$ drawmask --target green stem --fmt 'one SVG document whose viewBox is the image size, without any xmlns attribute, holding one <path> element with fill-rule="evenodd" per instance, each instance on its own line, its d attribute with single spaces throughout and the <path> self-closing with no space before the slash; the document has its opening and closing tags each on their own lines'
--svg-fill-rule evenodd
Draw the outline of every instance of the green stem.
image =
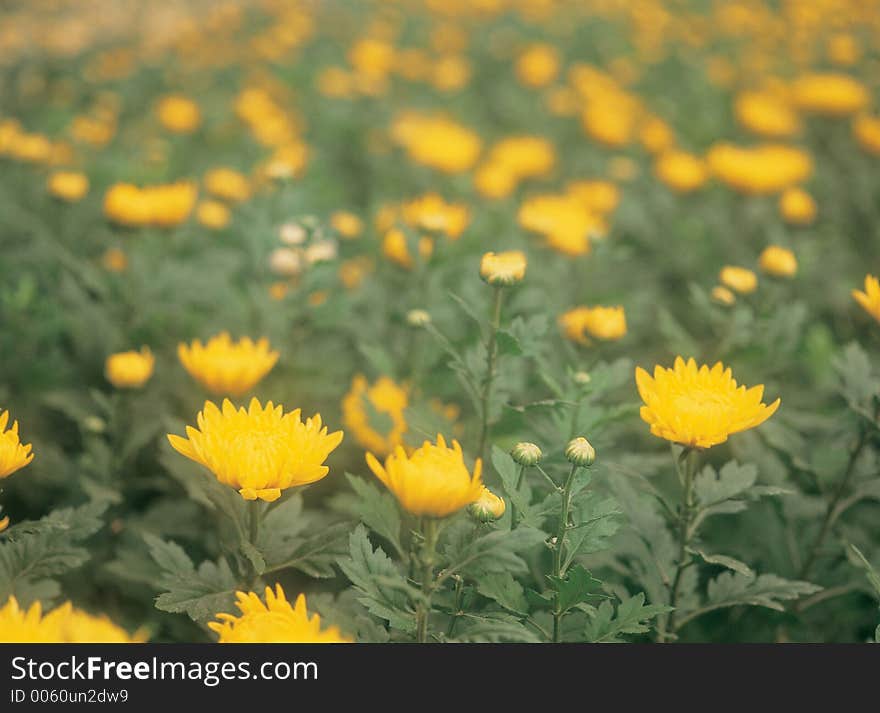
<svg viewBox="0 0 880 713">
<path fill-rule="evenodd" d="M 522 487 L 526 466 L 520 466 L 520 470 L 518 476 L 515 488 L 517 495 Z M 517 510 L 512 498 L 511 499 L 511 530 L 516 529 L 517 525 Z"/>
<path fill-rule="evenodd" d="M 571 502 L 571 494 L 575 475 L 579 466 L 572 465 L 562 491 L 562 498 L 561 509 L 555 545 L 553 564 L 553 575 L 558 580 L 563 578 L 565 573 L 563 562 L 564 547 L 568 526 Z M 561 621 L 564 614 L 561 609 L 558 594 L 557 594 L 553 618 L 553 643 L 559 643 L 561 634 Z"/>
<path fill-rule="evenodd" d="M 483 386 L 481 397 L 481 426 L 477 454 L 485 460 L 485 448 L 489 433 L 489 413 L 492 387 L 495 376 L 497 357 L 497 336 L 500 328 L 503 291 L 503 287 L 495 286 L 494 292 L 490 332 L 487 345 L 487 371 Z"/>
<path fill-rule="evenodd" d="M 461 615 L 461 611 L 463 596 L 463 579 L 460 575 L 455 575 L 454 609 L 450 621 L 447 632 L 447 638 L 452 638 L 457 622 Z"/>
<path fill-rule="evenodd" d="M 431 597 L 433 590 L 433 574 L 435 553 L 438 533 L 438 521 L 432 518 L 424 518 L 422 525 L 423 542 L 420 553 L 422 599 L 418 603 L 416 609 L 416 638 L 418 643 L 426 643 L 428 639 L 428 627 L 431 608 Z"/>
<path fill-rule="evenodd" d="M 248 502 L 248 516 L 249 533 L 248 535 L 250 543 L 255 550 L 259 551 L 258 544 L 259 534 L 263 511 L 261 500 L 256 499 Z M 254 566 L 251 581 L 251 591 L 255 588 L 260 576 L 260 574 Z"/>
<path fill-rule="evenodd" d="M 665 643 L 676 628 L 677 613 L 675 609 L 678 599 L 679 590 L 683 574 L 689 562 L 687 551 L 691 535 L 690 530 L 690 525 L 694 507 L 693 494 L 693 484 L 697 466 L 697 449 L 689 448 L 679 457 L 684 464 L 683 501 L 679 511 L 678 534 L 678 554 L 675 574 L 670 588 L 669 605 L 672 609 L 666 616 L 665 622 L 658 632 L 658 642 Z"/>
</svg>

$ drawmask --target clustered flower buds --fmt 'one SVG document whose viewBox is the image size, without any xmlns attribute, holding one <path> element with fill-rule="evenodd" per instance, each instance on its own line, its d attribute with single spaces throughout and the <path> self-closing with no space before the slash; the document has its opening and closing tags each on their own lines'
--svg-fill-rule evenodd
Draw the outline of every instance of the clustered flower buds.
<svg viewBox="0 0 880 713">
<path fill-rule="evenodd" d="M 565 450 L 565 456 L 568 461 L 574 465 L 580 467 L 586 467 L 590 466 L 594 463 L 596 455 L 595 450 L 586 438 L 582 437 L 577 437 L 569 442 Z"/>
<path fill-rule="evenodd" d="M 537 465 L 540 461 L 543 455 L 541 450 L 536 444 L 527 442 L 520 442 L 515 445 L 509 454 L 517 464 L 527 467 L 531 467 Z"/>
</svg>

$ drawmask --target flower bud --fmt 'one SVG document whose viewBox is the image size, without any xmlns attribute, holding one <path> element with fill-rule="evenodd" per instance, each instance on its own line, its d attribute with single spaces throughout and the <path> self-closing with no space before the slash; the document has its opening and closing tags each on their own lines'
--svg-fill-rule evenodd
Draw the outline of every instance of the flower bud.
<svg viewBox="0 0 880 713">
<path fill-rule="evenodd" d="M 324 240 L 311 244 L 305 251 L 305 259 L 310 265 L 319 262 L 333 261 L 338 255 L 336 242 L 329 240 Z"/>
<path fill-rule="evenodd" d="M 569 442 L 565 450 L 566 459 L 573 464 L 579 467 L 586 467 L 590 466 L 594 463 L 596 455 L 595 450 L 586 438 L 578 437 Z"/>
<path fill-rule="evenodd" d="M 509 251 L 500 253 L 489 252 L 483 255 L 480 267 L 480 276 L 487 284 L 495 286 L 509 286 L 519 282 L 524 278 L 527 265 L 526 255 L 520 251 Z"/>
<path fill-rule="evenodd" d="M 498 519 L 502 517 L 506 509 L 505 501 L 500 497 L 491 492 L 488 488 L 483 487 L 482 493 L 478 500 L 472 503 L 468 507 L 468 511 L 470 515 L 480 522 L 490 522 Z"/>
<path fill-rule="evenodd" d="M 302 260 L 299 252 L 291 249 L 282 247 L 272 251 L 269 258 L 269 265 L 272 272 L 276 274 L 288 277 L 292 277 L 297 275 L 301 272 L 302 266 Z"/>
<path fill-rule="evenodd" d="M 103 433 L 106 429 L 106 422 L 98 416 L 90 415 L 83 420 L 83 427 L 90 432 L 98 434 Z"/>
<path fill-rule="evenodd" d="M 573 374 L 573 381 L 580 386 L 584 386 L 588 385 L 591 381 L 591 376 L 588 372 L 584 371 L 578 371 Z"/>
<path fill-rule="evenodd" d="M 509 454 L 517 464 L 527 467 L 535 466 L 539 463 L 543 455 L 541 450 L 537 445 L 527 442 L 520 442 L 515 445 Z"/>
<path fill-rule="evenodd" d="M 406 316 L 406 321 L 410 326 L 418 328 L 425 326 L 431 322 L 431 317 L 430 313 L 422 309 L 411 309 Z"/>
<path fill-rule="evenodd" d="M 282 225 L 279 230 L 279 237 L 281 241 L 287 245 L 301 245 L 307 238 L 307 232 L 300 224 L 293 222 L 289 222 Z"/>
</svg>

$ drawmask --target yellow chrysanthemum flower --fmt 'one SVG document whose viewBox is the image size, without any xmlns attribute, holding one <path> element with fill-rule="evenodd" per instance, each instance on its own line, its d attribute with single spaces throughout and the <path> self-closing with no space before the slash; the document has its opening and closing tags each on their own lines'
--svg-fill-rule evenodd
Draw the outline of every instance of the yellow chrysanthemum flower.
<svg viewBox="0 0 880 713">
<path fill-rule="evenodd" d="M 365 376 L 359 374 L 353 378 L 350 390 L 342 400 L 342 414 L 344 427 L 352 433 L 356 441 L 364 448 L 385 457 L 403 443 L 403 437 L 408 428 L 404 414 L 409 402 L 407 387 L 395 383 L 392 379 L 383 376 L 370 385 Z M 374 420 L 387 421 L 386 429 L 374 422 Z M 379 419 L 371 419 L 371 412 L 375 412 Z"/>
<path fill-rule="evenodd" d="M 89 181 L 86 175 L 80 172 L 70 171 L 56 171 L 51 174 L 47 181 L 47 187 L 50 194 L 55 197 L 68 202 L 76 202 L 80 200 L 88 193 L 89 187 Z"/>
<path fill-rule="evenodd" d="M 671 150 L 662 153 L 656 160 L 654 164 L 654 170 L 656 175 L 665 185 L 679 193 L 688 193 L 703 187 L 709 178 L 709 170 L 704 160 L 687 152 L 676 150 Z"/>
<path fill-rule="evenodd" d="M 196 217 L 200 225 L 213 230 L 219 230 L 227 227 L 231 219 L 231 212 L 228 206 L 219 201 L 213 200 L 207 200 L 199 203 L 196 210 Z"/>
<path fill-rule="evenodd" d="M 189 133 L 195 130 L 201 124 L 201 115 L 198 105 L 187 97 L 177 94 L 162 97 L 156 106 L 156 113 L 161 124 L 168 130 L 175 133 Z"/>
<path fill-rule="evenodd" d="M 354 239 L 360 236 L 363 230 L 363 221 L 356 215 L 350 212 L 344 211 L 336 211 L 330 217 L 330 225 L 340 236 L 346 239 Z"/>
<path fill-rule="evenodd" d="M 393 228 L 384 235 L 382 243 L 382 252 L 389 260 L 406 269 L 412 269 L 415 265 L 415 261 L 410 252 L 406 236 L 402 230 Z M 421 236 L 418 241 L 417 246 L 419 257 L 423 260 L 427 260 L 433 254 L 434 242 L 430 237 Z"/>
<path fill-rule="evenodd" d="M 188 345 L 181 342 L 178 347 L 178 356 L 185 369 L 210 392 L 217 395 L 241 396 L 249 391 L 273 368 L 279 357 L 279 352 L 271 350 L 267 338 L 261 338 L 256 343 L 247 336 L 234 343 L 227 331 L 208 339 L 204 346 L 198 338 Z"/>
<path fill-rule="evenodd" d="M 622 306 L 607 307 L 603 306 L 587 307 L 583 306 L 573 308 L 560 316 L 559 322 L 563 332 L 568 339 L 588 346 L 591 342 L 590 337 L 604 341 L 612 341 L 620 339 L 626 335 L 627 330 L 625 312 Z"/>
<path fill-rule="evenodd" d="M 237 408 L 227 399 L 222 402 L 222 410 L 209 400 L 197 417 L 198 429 L 186 426 L 187 439 L 169 433 L 168 438 L 172 446 L 183 455 L 205 466 L 221 482 L 236 488 L 244 499 L 272 502 L 280 497 L 282 490 L 315 482 L 325 477 L 330 469 L 322 463 L 344 438 L 340 430 L 329 435 L 318 414 L 302 422 L 299 409 L 285 414 L 281 405 L 275 406 L 270 400 L 264 407 L 253 397 L 247 409 Z"/>
<path fill-rule="evenodd" d="M 779 201 L 779 211 L 787 223 L 795 225 L 809 225 L 815 220 L 818 210 L 816 203 L 812 196 L 803 189 L 797 187 L 793 187 L 785 190 L 781 195 Z"/>
<path fill-rule="evenodd" d="M 132 350 L 113 354 L 107 357 L 105 364 L 105 377 L 117 388 L 139 388 L 144 385 L 154 371 L 155 359 L 150 349 L 144 345 L 139 352 Z"/>
<path fill-rule="evenodd" d="M 734 305 L 736 301 L 736 297 L 733 291 L 722 285 L 715 285 L 711 291 L 711 298 L 720 305 L 728 307 Z"/>
<path fill-rule="evenodd" d="M 22 444 L 19 435 L 18 421 L 14 421 L 10 429 L 6 429 L 9 419 L 9 411 L 1 411 L 0 416 L 0 479 L 5 478 L 30 463 L 33 458 L 32 448 L 31 444 Z"/>
<path fill-rule="evenodd" d="M 790 250 L 777 245 L 771 245 L 764 249 L 759 257 L 759 265 L 762 271 L 770 275 L 777 277 L 793 277 L 797 272 L 798 265 L 794 253 Z"/>
<path fill-rule="evenodd" d="M 811 155 L 802 148 L 777 144 L 765 144 L 757 146 L 745 147 L 724 142 L 720 142 L 712 146 L 706 155 L 706 160 L 713 174 L 723 182 L 742 193 L 758 195 L 766 195 L 776 193 L 806 180 L 813 173 L 813 161 Z"/>
<path fill-rule="evenodd" d="M 145 634 L 140 631 L 130 635 L 105 616 L 95 616 L 76 609 L 68 602 L 43 615 L 41 603 L 36 601 L 26 610 L 21 608 L 16 599 L 11 596 L 7 602 L 0 610 L 0 643 L 140 643 L 146 640 Z"/>
<path fill-rule="evenodd" d="M 852 131 L 855 138 L 863 150 L 873 155 L 880 156 L 880 117 L 868 115 L 860 115 L 853 120 Z"/>
<path fill-rule="evenodd" d="M 836 117 L 856 114 L 870 103 L 870 93 L 864 84 L 849 75 L 829 72 L 803 75 L 794 81 L 791 88 L 794 102 L 801 109 L 808 112 Z"/>
<path fill-rule="evenodd" d="M 321 630 L 321 620 L 318 614 L 309 615 L 304 594 L 299 594 L 293 607 L 288 601 L 280 584 L 276 584 L 275 591 L 267 586 L 265 590 L 265 604 L 255 592 L 237 592 L 237 606 L 241 613 L 240 617 L 226 613 L 220 613 L 215 616 L 219 621 L 211 622 L 207 625 L 219 635 L 218 643 L 352 643 L 351 639 L 345 638 L 335 626 Z"/>
<path fill-rule="evenodd" d="M 468 506 L 470 514 L 475 518 L 483 522 L 489 522 L 501 518 L 506 510 L 506 505 L 504 499 L 500 497 L 484 486 L 480 498 Z"/>
<path fill-rule="evenodd" d="M 753 292 L 757 289 L 757 276 L 753 271 L 746 268 L 735 266 L 724 266 L 719 273 L 719 279 L 723 285 L 741 294 L 749 294 Z"/>
<path fill-rule="evenodd" d="M 406 112 L 395 119 L 391 131 L 392 139 L 406 150 L 410 158 L 415 162 L 449 174 L 461 173 L 469 169 L 475 164 L 482 147 L 482 143 L 478 135 L 469 129 L 443 117 L 426 115 L 415 112 Z"/>
<path fill-rule="evenodd" d="M 460 237 L 470 222 L 470 209 L 465 205 L 445 202 L 443 198 L 437 193 L 428 193 L 422 196 L 407 202 L 401 206 L 401 217 L 409 226 L 433 233 L 441 233 L 454 240 Z"/>
<path fill-rule="evenodd" d="M 601 217 L 589 211 L 578 198 L 567 195 L 544 194 L 533 196 L 524 201 L 518 212 L 518 222 L 525 229 L 542 235 L 550 247 L 566 255 L 575 256 L 587 254 L 591 249 L 590 238 L 605 235 L 607 227 Z"/>
<path fill-rule="evenodd" d="M 524 278 L 527 266 L 527 257 L 522 251 L 507 251 L 499 253 L 489 252 L 483 255 L 480 265 L 480 276 L 487 284 L 495 286 L 509 286 L 519 282 Z"/>
<path fill-rule="evenodd" d="M 236 202 L 245 200 L 250 197 L 251 189 L 247 177 L 238 171 L 229 168 L 222 167 L 209 170 L 204 177 L 205 190 L 211 195 L 224 200 Z"/>
<path fill-rule="evenodd" d="M 760 136 L 774 139 L 789 138 L 801 131 L 801 123 L 797 114 L 787 101 L 778 93 L 770 91 L 745 91 L 738 95 L 735 102 L 735 111 L 737 120 L 743 127 Z"/>
<path fill-rule="evenodd" d="M 638 391 L 644 403 L 640 412 L 641 418 L 649 425 L 652 435 L 690 447 L 707 448 L 725 442 L 730 435 L 758 426 L 774 414 L 780 403 L 780 398 L 768 406 L 762 402 L 764 387 L 760 385 L 750 388 L 737 385 L 730 368 L 725 368 L 720 361 L 712 367 L 704 364 L 698 368 L 694 359 L 685 360 L 678 356 L 671 370 L 655 365 L 653 378 L 644 369 L 637 367 L 635 374 Z"/>
<path fill-rule="evenodd" d="M 445 517 L 481 498 L 483 485 L 481 479 L 482 462 L 477 458 L 472 475 L 464 463 L 462 449 L 456 440 L 452 440 L 452 447 L 448 447 L 443 436 L 438 434 L 436 445 L 426 441 L 409 456 L 400 445 L 386 458 L 384 467 L 371 452 L 366 454 L 366 461 L 371 470 L 391 491 L 405 510 L 417 516 Z"/>
<path fill-rule="evenodd" d="M 620 190 L 615 183 L 607 180 L 578 180 L 567 183 L 566 194 L 575 200 L 579 201 L 587 210 L 601 216 L 609 215 L 615 211 L 620 201 Z"/>
<path fill-rule="evenodd" d="M 872 275 L 866 275 L 864 284 L 865 292 L 853 289 L 851 295 L 859 303 L 862 308 L 876 320 L 880 323 L 880 280 L 876 277 Z M 0 423 L 4 423 L 1 418 Z"/>
<path fill-rule="evenodd" d="M 542 43 L 528 46 L 517 58 L 515 69 L 517 77 L 521 83 L 528 87 L 537 88 L 543 87 L 553 82 L 559 72 L 560 60 L 558 50 L 551 45 Z"/>
</svg>

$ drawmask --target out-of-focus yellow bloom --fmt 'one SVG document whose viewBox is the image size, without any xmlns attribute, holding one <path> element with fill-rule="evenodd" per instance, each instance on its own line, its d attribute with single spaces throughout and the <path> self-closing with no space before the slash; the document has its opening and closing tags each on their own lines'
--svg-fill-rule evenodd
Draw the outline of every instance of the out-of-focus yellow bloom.
<svg viewBox="0 0 880 713">
<path fill-rule="evenodd" d="M 506 510 L 506 505 L 504 499 L 498 496 L 484 486 L 480 498 L 468 506 L 469 513 L 476 519 L 482 522 L 490 522 L 501 518 Z"/>
<path fill-rule="evenodd" d="M 525 229 L 542 235 L 550 247 L 564 254 L 575 256 L 589 253 L 591 248 L 590 237 L 603 237 L 607 229 L 603 219 L 587 209 L 580 200 L 568 195 L 545 194 L 532 197 L 523 202 L 518 213 L 519 224 Z"/>
<path fill-rule="evenodd" d="M 376 454 L 384 457 L 403 444 L 403 437 L 408 429 L 404 414 L 409 403 L 408 390 L 405 385 L 399 385 L 387 377 L 381 377 L 370 385 L 365 376 L 358 374 L 353 379 L 350 390 L 342 400 L 342 414 L 344 427 L 351 432 L 359 445 Z M 378 415 L 378 419 L 370 416 L 374 413 Z"/>
<path fill-rule="evenodd" d="M 357 289 L 374 268 L 373 260 L 367 256 L 360 256 L 344 261 L 340 264 L 338 273 L 340 280 L 346 289 L 351 290 Z"/>
<path fill-rule="evenodd" d="M 844 33 L 836 33 L 828 39 L 826 46 L 827 55 L 831 62 L 839 66 L 853 66 L 859 61 L 861 54 L 861 50 L 858 42 L 853 35 Z"/>
<path fill-rule="evenodd" d="M 853 297 L 866 312 L 880 323 L 880 280 L 876 277 L 872 275 L 866 275 L 864 283 L 864 292 L 854 289 L 851 293 Z"/>
<path fill-rule="evenodd" d="M 196 189 L 193 183 L 179 182 L 174 184 L 152 186 L 141 188 L 130 184 L 120 183 L 114 185 L 106 192 L 104 200 L 104 214 L 113 222 L 129 226 L 141 226 L 154 225 L 160 227 L 172 227 L 185 221 L 191 213 L 196 200 Z"/>
<path fill-rule="evenodd" d="M 559 73 L 560 59 L 557 49 L 551 45 L 541 43 L 528 46 L 517 58 L 515 68 L 517 77 L 521 83 L 529 87 L 536 88 L 544 87 L 552 83 Z"/>
<path fill-rule="evenodd" d="M 105 377 L 117 388 L 141 388 L 153 374 L 155 359 L 150 349 L 144 345 L 139 352 L 133 350 L 111 354 L 105 361 Z"/>
<path fill-rule="evenodd" d="M 236 202 L 247 200 L 250 196 L 251 190 L 247 177 L 238 171 L 229 168 L 221 167 L 212 169 L 205 174 L 204 179 L 205 188 L 208 193 L 220 199 Z"/>
<path fill-rule="evenodd" d="M 104 616 L 95 616 L 76 609 L 68 602 L 45 614 L 42 613 L 42 606 L 40 602 L 35 602 L 26 610 L 21 608 L 14 596 L 10 596 L 6 603 L 0 610 L 0 643 L 141 643 L 147 639 L 142 631 L 131 635 Z"/>
<path fill-rule="evenodd" d="M 406 150 L 411 160 L 449 174 L 457 174 L 468 170 L 475 164 L 482 147 L 479 136 L 465 127 L 443 117 L 427 115 L 415 112 L 406 112 L 395 118 L 391 130 L 392 139 Z"/>
<path fill-rule="evenodd" d="M 196 210 L 196 217 L 200 225 L 215 230 L 219 230 L 227 227 L 231 219 L 231 212 L 227 205 L 221 202 L 213 200 L 206 200 L 199 203 Z"/>
<path fill-rule="evenodd" d="M 615 183 L 605 180 L 580 180 L 571 182 L 566 185 L 567 195 L 583 204 L 587 210 L 602 216 L 609 215 L 615 211 L 620 201 L 620 190 Z"/>
<path fill-rule="evenodd" d="M 788 102 L 777 93 L 769 91 L 744 91 L 737 96 L 735 102 L 735 112 L 738 122 L 746 129 L 762 137 L 775 139 L 790 138 L 801 131 L 801 123 L 797 114 Z"/>
<path fill-rule="evenodd" d="M 342 237 L 348 239 L 353 239 L 359 237 L 363 230 L 363 221 L 356 215 L 350 212 L 344 211 L 336 211 L 330 217 L 330 226 Z"/>
<path fill-rule="evenodd" d="M 494 286 L 509 286 L 521 281 L 525 275 L 527 264 L 526 255 L 521 251 L 507 251 L 499 253 L 489 252 L 483 255 L 480 265 L 480 275 L 485 282 Z"/>
<path fill-rule="evenodd" d="M 493 145 L 488 153 L 486 160 L 477 170 L 475 177 L 475 184 L 481 195 L 491 198 L 501 198 L 510 195 L 519 183 L 524 180 L 546 176 L 552 171 L 556 163 L 556 153 L 553 144 L 542 137 L 525 135 L 514 135 L 502 139 Z"/>
<path fill-rule="evenodd" d="M 719 279 L 722 284 L 740 294 L 748 294 L 754 292 L 757 288 L 757 276 L 753 271 L 746 268 L 735 266 L 724 266 L 719 273 Z"/>
<path fill-rule="evenodd" d="M 460 55 L 445 55 L 434 62 L 431 79 L 431 83 L 438 91 L 451 92 L 462 90 L 469 82 L 472 74 L 471 65 L 465 57 Z"/>
<path fill-rule="evenodd" d="M 415 264 L 414 258 L 410 253 L 406 236 L 402 230 L 394 228 L 384 234 L 382 245 L 382 252 L 389 260 L 406 269 L 412 269 Z M 423 236 L 418 239 L 418 255 L 423 260 L 427 260 L 433 254 L 434 242 L 430 237 Z"/>
<path fill-rule="evenodd" d="M 156 106 L 156 113 L 161 124 L 169 131 L 176 133 L 190 133 L 196 130 L 201 122 L 201 115 L 198 105 L 187 97 L 177 94 L 173 94 L 161 98 Z"/>
<path fill-rule="evenodd" d="M 649 425 L 652 435 L 690 447 L 708 448 L 726 441 L 730 435 L 758 426 L 774 414 L 780 403 L 780 398 L 768 406 L 762 402 L 764 387 L 760 385 L 750 388 L 737 385 L 730 368 L 725 368 L 720 361 L 712 367 L 704 364 L 698 368 L 694 359 L 685 360 L 679 356 L 671 369 L 655 365 L 653 377 L 640 367 L 636 368 L 635 376 L 639 393 L 644 403 L 640 412 L 641 418 Z"/>
<path fill-rule="evenodd" d="M 602 100 L 589 104 L 581 116 L 582 125 L 588 136 L 609 147 L 620 148 L 631 143 L 635 135 L 638 122 L 638 111 L 633 102 L 611 95 Z"/>
<path fill-rule="evenodd" d="M 705 185 L 709 177 L 709 171 L 705 161 L 698 157 L 686 152 L 675 150 L 662 153 L 656 160 L 654 166 L 655 173 L 660 180 L 670 188 L 679 193 L 687 193 L 697 190 Z"/>
<path fill-rule="evenodd" d="M 18 421 L 14 421 L 10 429 L 6 428 L 9 421 L 9 410 L 0 412 L 0 479 L 5 478 L 30 463 L 33 458 L 32 444 L 22 444 L 19 435 Z"/>
<path fill-rule="evenodd" d="M 452 440 L 452 447 L 448 447 L 443 436 L 438 433 L 436 445 L 426 441 L 409 456 L 400 445 L 385 461 L 384 467 L 371 452 L 366 454 L 366 461 L 371 470 L 392 492 L 405 510 L 414 515 L 441 518 L 452 514 L 480 498 L 483 486 L 481 479 L 482 464 L 480 458 L 475 461 L 473 475 L 468 471 L 459 442 Z"/>
<path fill-rule="evenodd" d="M 248 337 L 233 342 L 228 332 L 224 331 L 208 340 L 204 345 L 197 339 L 188 345 L 184 343 L 178 344 L 178 355 L 182 364 L 189 374 L 213 394 L 222 395 L 241 396 L 249 391 L 273 368 L 279 357 L 279 352 L 270 349 L 269 341 L 264 337 L 255 342 Z"/>
<path fill-rule="evenodd" d="M 853 121 L 853 134 L 860 146 L 867 152 L 880 157 L 880 117 L 865 115 L 861 115 Z"/>
<path fill-rule="evenodd" d="M 715 285 L 711 291 L 711 297 L 715 302 L 724 306 L 732 306 L 736 301 L 736 297 L 733 291 L 722 285 Z"/>
<path fill-rule="evenodd" d="M 122 249 L 115 247 L 111 247 L 104 252 L 101 258 L 101 262 L 104 268 L 111 272 L 120 273 L 126 271 L 128 267 L 128 259 L 125 253 Z"/>
<path fill-rule="evenodd" d="M 269 294 L 272 299 L 276 301 L 281 301 L 287 296 L 290 290 L 290 286 L 288 282 L 278 281 L 272 283 L 269 288 Z"/>
<path fill-rule="evenodd" d="M 779 201 L 779 210 L 786 222 L 795 225 L 808 225 L 814 222 L 818 211 L 816 203 L 812 196 L 800 187 L 793 187 L 785 190 L 781 195 Z"/>
<path fill-rule="evenodd" d="M 35 134 L 24 132 L 16 132 L 6 139 L 5 153 L 15 160 L 30 163 L 49 163 L 52 157 L 53 145 L 49 139 L 41 134 Z"/>
<path fill-rule="evenodd" d="M 866 108 L 870 101 L 870 95 L 866 87 L 856 79 L 848 75 L 828 72 L 803 75 L 793 82 L 791 88 L 793 101 L 802 111 L 835 117 L 855 114 Z"/>
<path fill-rule="evenodd" d="M 76 202 L 80 200 L 88 193 L 89 187 L 89 180 L 82 172 L 62 171 L 57 171 L 50 174 L 47 183 L 47 187 L 50 194 L 65 201 L 72 202 Z"/>
<path fill-rule="evenodd" d="M 759 266 L 762 271 L 770 275 L 778 277 L 793 277 L 797 272 L 798 267 L 796 258 L 794 254 L 791 250 L 776 245 L 772 245 L 765 248 L 759 257 Z"/>
<path fill-rule="evenodd" d="M 639 128 L 639 141 L 646 150 L 653 154 L 657 154 L 668 151 L 675 145 L 675 136 L 671 127 L 664 121 L 658 117 L 651 116 L 644 119 Z"/>
<path fill-rule="evenodd" d="M 219 635 L 218 643 L 352 643 L 334 626 L 321 630 L 321 620 L 318 614 L 308 615 L 305 595 L 301 594 L 297 597 L 294 606 L 290 605 L 280 584 L 276 584 L 274 592 L 268 585 L 264 592 L 265 604 L 255 592 L 236 592 L 236 605 L 241 613 L 239 617 L 228 613 L 217 613 L 215 622 L 210 622 L 207 626 Z"/>
<path fill-rule="evenodd" d="M 354 43 L 350 48 L 347 55 L 347 59 L 357 73 L 372 79 L 381 79 L 387 77 L 394 65 L 395 50 L 393 46 L 376 38 L 362 38 Z"/>
<path fill-rule="evenodd" d="M 560 327 L 567 338 L 578 343 L 586 345 L 592 344 L 589 336 L 602 341 L 617 341 L 627 334 L 625 312 L 623 306 L 598 306 L 592 307 L 580 306 L 572 309 L 561 315 L 559 319 Z"/>
<path fill-rule="evenodd" d="M 310 292 L 307 298 L 307 304 L 311 307 L 318 307 L 326 303 L 326 302 L 329 297 L 329 293 L 323 289 Z"/>
<path fill-rule="evenodd" d="M 99 148 L 107 145 L 116 133 L 116 123 L 115 118 L 99 118 L 88 116 L 79 116 L 74 118 L 69 130 L 75 141 Z"/>
<path fill-rule="evenodd" d="M 446 203 L 438 193 L 428 193 L 403 204 L 400 213 L 402 218 L 409 226 L 433 233 L 441 233 L 454 240 L 460 238 L 470 221 L 470 210 L 465 204 Z"/>
<path fill-rule="evenodd" d="M 773 194 L 804 181 L 813 173 L 813 162 L 811 156 L 804 149 L 776 144 L 766 144 L 753 147 L 743 147 L 727 143 L 720 143 L 713 146 L 707 154 L 707 161 L 714 175 L 726 184 L 743 193 L 761 195 Z"/>
<path fill-rule="evenodd" d="M 322 463 L 344 438 L 341 430 L 329 435 L 318 414 L 302 422 L 299 409 L 285 414 L 282 405 L 275 406 L 270 400 L 264 408 L 256 398 L 252 398 L 248 408 L 237 408 L 226 398 L 221 409 L 208 400 L 197 417 L 198 429 L 186 426 L 187 439 L 168 433 L 169 442 L 176 451 L 207 468 L 220 482 L 235 488 L 244 499 L 271 502 L 280 498 L 282 490 L 315 482 L 325 477 L 330 469 Z"/>
</svg>

